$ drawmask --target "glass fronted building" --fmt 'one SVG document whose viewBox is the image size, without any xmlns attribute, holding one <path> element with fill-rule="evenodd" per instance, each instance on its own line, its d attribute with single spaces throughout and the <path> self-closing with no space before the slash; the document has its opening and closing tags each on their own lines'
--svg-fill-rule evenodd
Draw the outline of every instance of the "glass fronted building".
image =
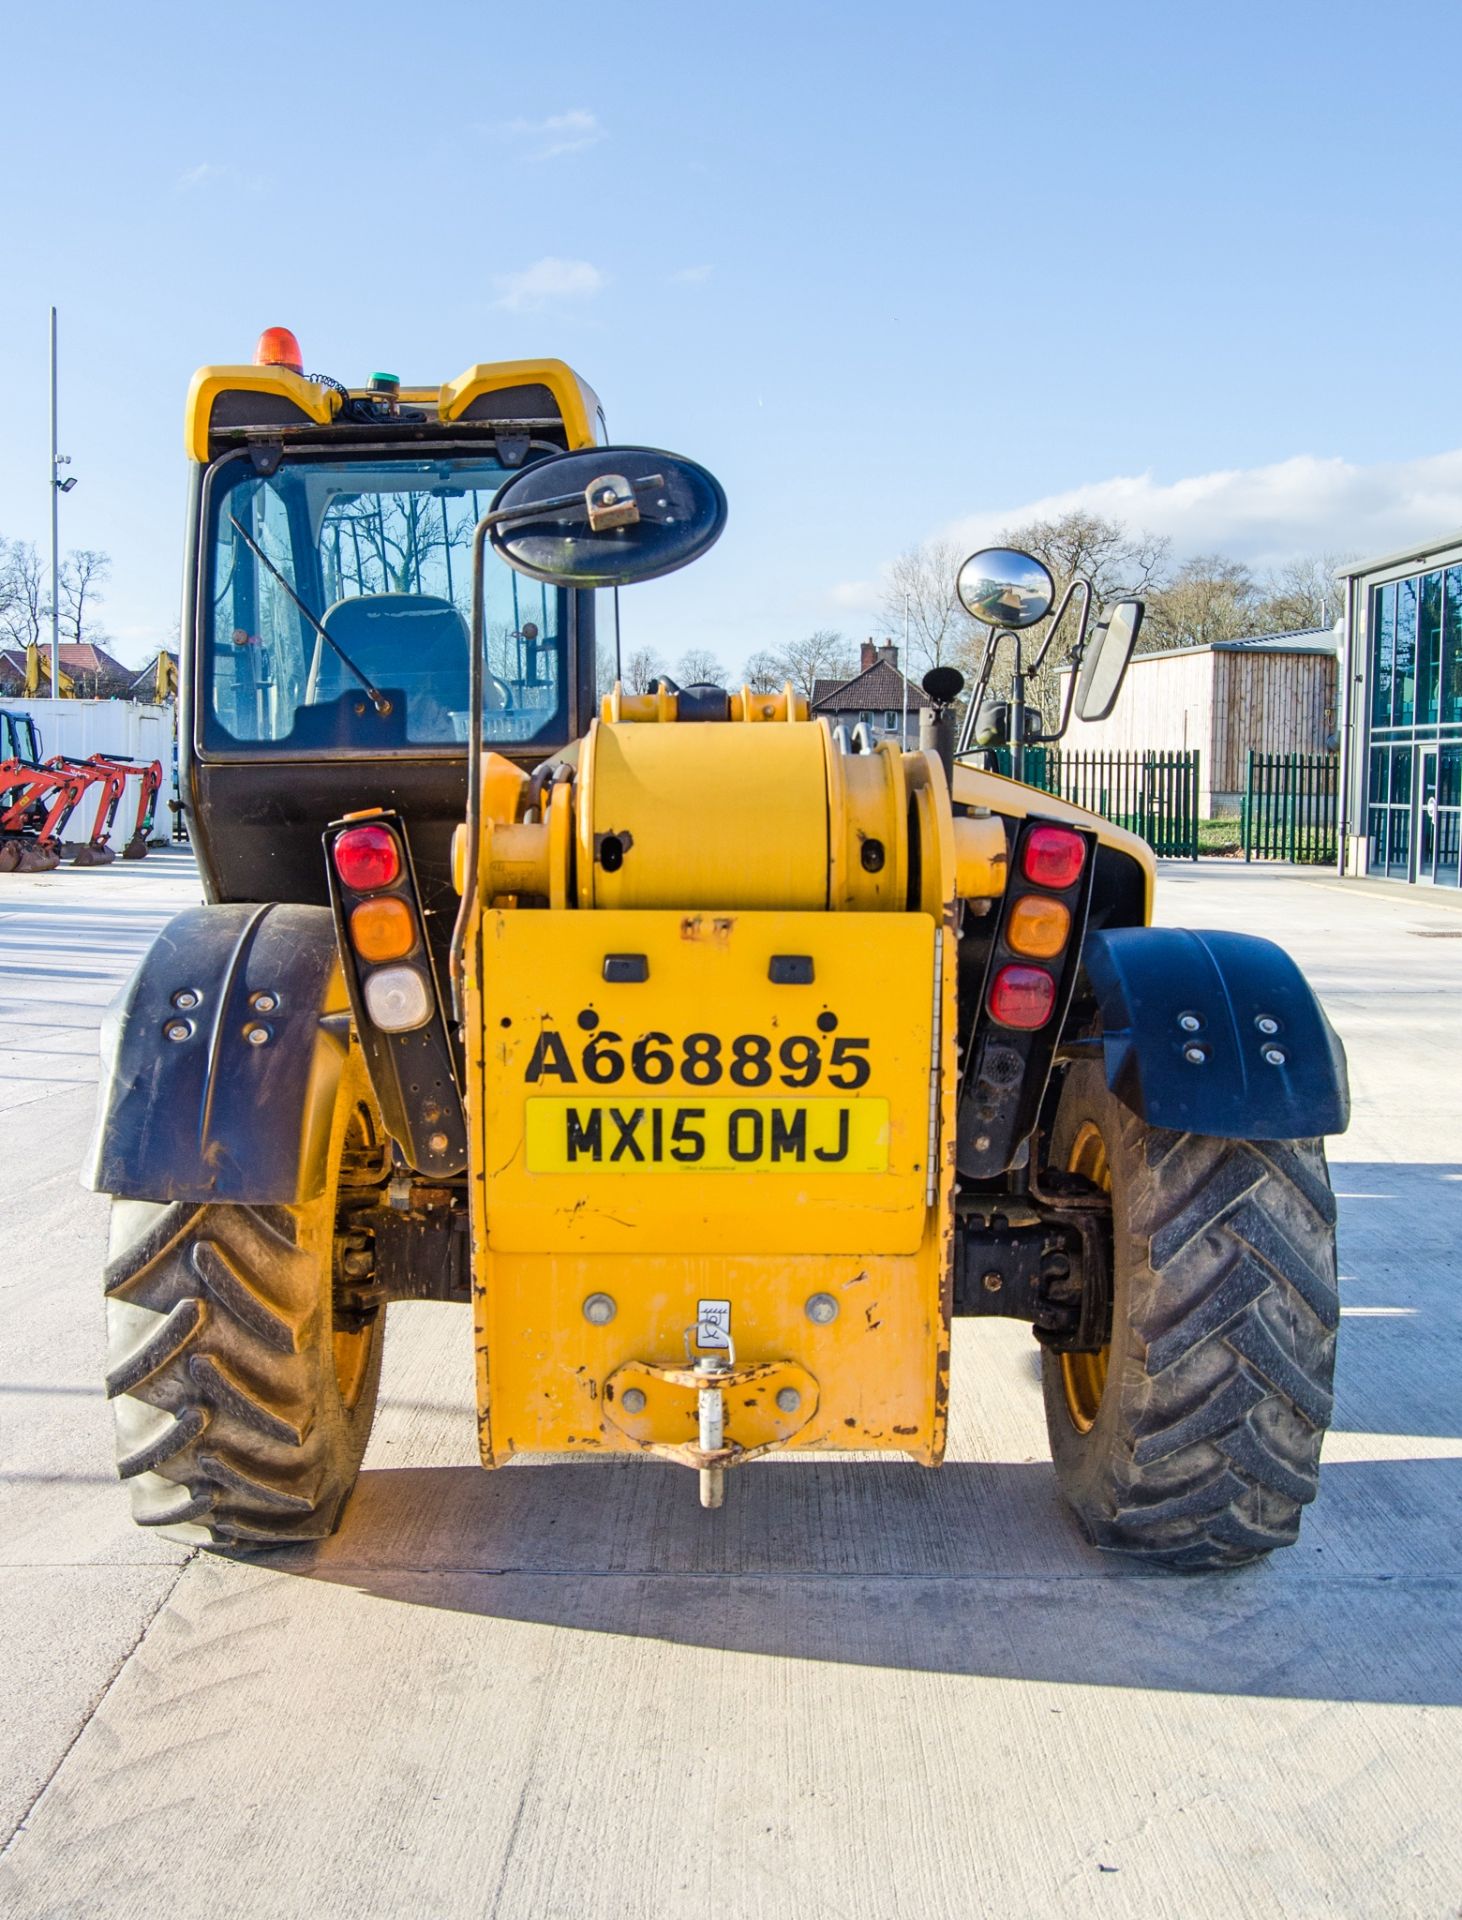
<svg viewBox="0 0 1462 1920">
<path fill-rule="evenodd" d="M 1342 863 L 1347 872 L 1417 885 L 1457 888 L 1462 881 L 1462 536 L 1384 557 L 1346 570 L 1346 689 L 1342 779 Z"/>
</svg>

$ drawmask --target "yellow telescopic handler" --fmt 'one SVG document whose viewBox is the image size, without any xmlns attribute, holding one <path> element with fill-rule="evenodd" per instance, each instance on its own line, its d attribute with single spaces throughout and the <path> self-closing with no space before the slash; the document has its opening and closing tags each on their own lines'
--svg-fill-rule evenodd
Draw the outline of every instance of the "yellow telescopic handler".
<svg viewBox="0 0 1462 1920">
<path fill-rule="evenodd" d="M 927 751 L 833 734 L 797 692 L 660 684 L 597 698 L 596 594 L 685 566 L 720 537 L 727 503 L 707 470 L 661 450 L 607 444 L 593 391 L 557 360 L 478 365 L 438 388 L 308 377 L 292 334 L 269 329 L 252 366 L 205 367 L 193 380 L 185 425 L 192 472 L 181 652 L 180 786 L 208 902 L 169 923 L 108 1015 L 91 1185 L 114 1196 L 105 1300 L 120 1462 L 139 1523 L 238 1549 L 325 1536 L 338 1524 L 367 1445 L 391 1300 L 457 1300 L 473 1320 L 481 1458 L 627 1454 L 694 1469 L 702 1503 L 719 1507 L 731 1473 L 772 1452 L 890 1452 L 936 1468 L 945 1454 L 953 1317 L 995 1314 L 1026 1321 L 1040 1347 L 1052 1458 L 1062 1492 L 1092 1543 L 1175 1568 L 1231 1567 L 1293 1541 L 1315 1487 L 1338 1327 L 1334 1215 L 1321 1138 L 1348 1121 L 1342 1049 L 1286 953 L 1254 937 L 1152 928 L 1153 855 L 1137 836 L 976 763 L 973 744 L 1030 742 L 1022 647 L 1047 616 L 1078 615 L 1068 714 L 1109 711 L 1137 634 L 1139 602 L 1097 612 L 1079 581 L 1059 608 L 1040 562 L 1007 549 L 972 556 L 957 590 L 1015 662 L 1008 704 L 972 689 L 962 738 L 954 737 L 958 674 L 935 670 Z"/>
</svg>

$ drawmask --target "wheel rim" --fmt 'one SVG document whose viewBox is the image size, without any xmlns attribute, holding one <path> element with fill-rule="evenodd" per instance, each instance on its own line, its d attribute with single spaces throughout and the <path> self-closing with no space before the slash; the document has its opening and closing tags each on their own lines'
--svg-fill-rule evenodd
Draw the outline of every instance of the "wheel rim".
<svg viewBox="0 0 1462 1920">
<path fill-rule="evenodd" d="M 1061 1379 L 1068 1416 L 1077 1431 L 1084 1434 L 1090 1432 L 1096 1421 L 1108 1377 L 1110 1349 L 1108 1344 L 1097 1352 L 1062 1353 L 1060 1357 Z M 1104 1191 L 1111 1192 L 1111 1170 L 1105 1142 L 1096 1124 L 1087 1120 L 1079 1129 L 1068 1155 L 1067 1170 L 1083 1177 Z"/>
</svg>

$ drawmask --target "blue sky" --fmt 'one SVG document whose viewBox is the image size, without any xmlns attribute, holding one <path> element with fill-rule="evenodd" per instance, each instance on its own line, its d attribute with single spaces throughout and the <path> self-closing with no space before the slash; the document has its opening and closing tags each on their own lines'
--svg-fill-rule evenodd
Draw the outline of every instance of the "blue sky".
<svg viewBox="0 0 1462 1920">
<path fill-rule="evenodd" d="M 481 359 L 555 353 L 578 367 L 604 398 L 612 436 L 690 453 L 719 473 L 732 503 L 724 540 L 689 572 L 625 596 L 626 634 L 674 657 L 693 643 L 727 662 L 819 626 L 873 632 L 880 571 L 901 548 L 953 529 L 972 543 L 1037 503 L 1087 501 L 1171 535 L 1178 553 L 1222 546 L 1264 566 L 1309 548 L 1371 551 L 1462 523 L 1462 424 L 1457 420 L 1459 77 L 1462 13 L 1454 4 L 1009 5 L 804 6 L 500 5 L 117 8 L 83 3 L 9 14 L 0 161 L 6 227 L 0 346 L 11 389 L 0 433 L 0 535 L 42 540 L 47 531 L 46 307 L 62 309 L 62 442 L 81 484 L 62 504 L 63 544 L 107 548 L 115 568 L 105 614 L 123 656 L 141 659 L 176 620 L 184 496 L 181 403 L 197 363 L 248 359 L 261 326 L 292 325 L 311 368 L 354 382 L 383 367 L 426 383 Z"/>
</svg>

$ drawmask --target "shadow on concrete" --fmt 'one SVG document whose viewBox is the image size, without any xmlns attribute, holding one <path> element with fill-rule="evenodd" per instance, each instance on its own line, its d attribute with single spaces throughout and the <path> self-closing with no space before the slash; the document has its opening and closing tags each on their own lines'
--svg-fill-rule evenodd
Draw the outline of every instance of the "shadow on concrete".
<svg viewBox="0 0 1462 1920">
<path fill-rule="evenodd" d="M 1090 1550 L 1076 1535 L 1046 1463 L 952 1464 L 936 1473 L 896 1464 L 778 1463 L 737 1475 L 720 1514 L 701 1513 L 690 1474 L 637 1461 L 534 1466 L 485 1474 L 473 1467 L 366 1472 L 340 1534 L 318 1548 L 269 1556 L 271 1569 L 344 1586 L 400 1604 L 723 1651 L 948 1674 L 1278 1698 L 1462 1705 L 1462 1571 L 1455 1548 L 1408 1553 L 1397 1544 L 1415 1521 L 1418 1548 L 1455 1540 L 1462 1462 L 1427 1460 L 1336 1466 L 1297 1546 L 1256 1569 L 1201 1577 L 1152 1573 Z M 1384 1563 L 1362 1550 L 1379 1523 L 1389 1553 Z"/>
</svg>

